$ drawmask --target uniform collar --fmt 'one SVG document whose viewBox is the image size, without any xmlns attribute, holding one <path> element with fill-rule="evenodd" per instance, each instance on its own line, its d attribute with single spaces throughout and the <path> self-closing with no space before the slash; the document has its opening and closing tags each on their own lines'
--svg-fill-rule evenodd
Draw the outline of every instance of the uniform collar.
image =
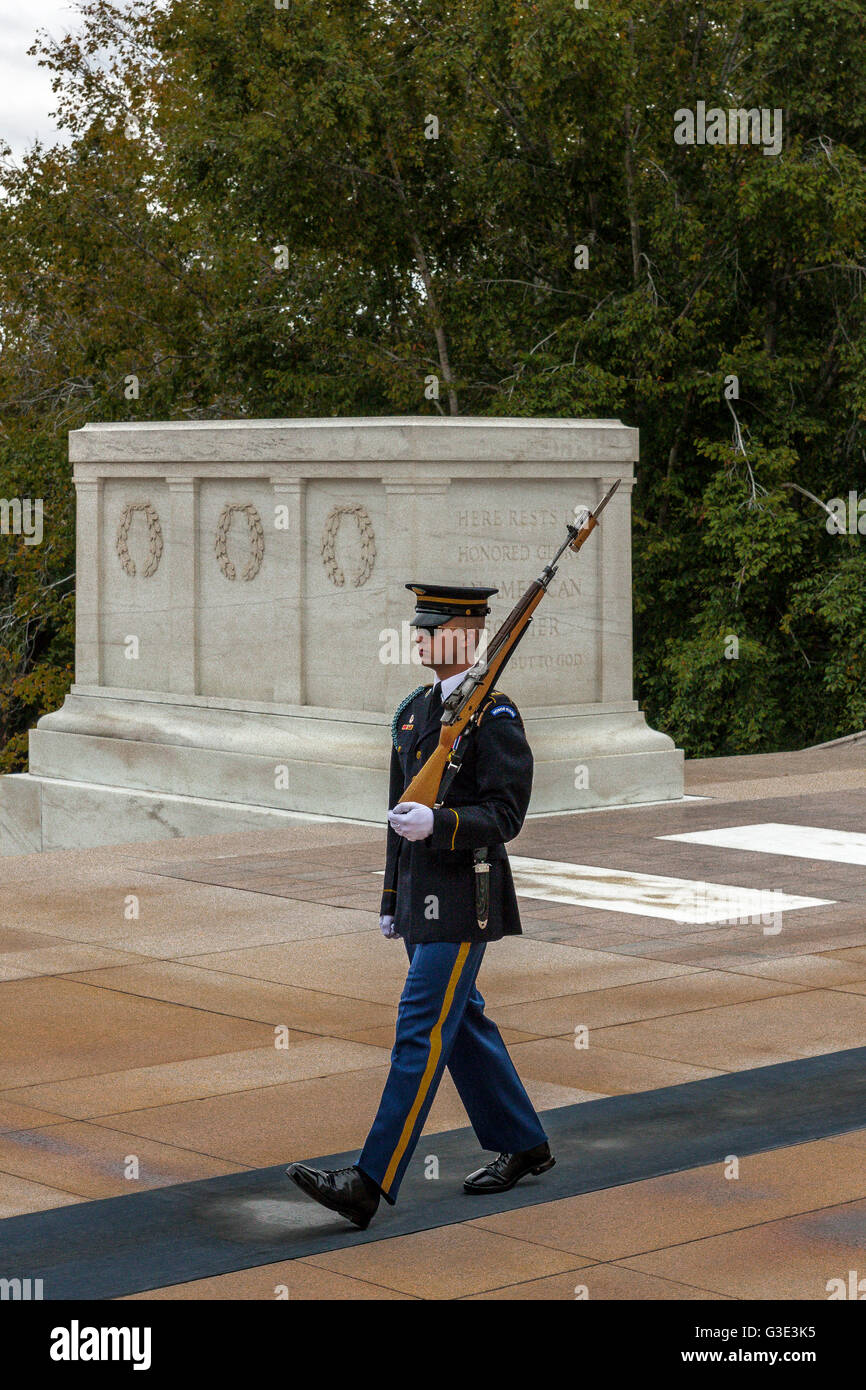
<svg viewBox="0 0 866 1390">
<path fill-rule="evenodd" d="M 438 677 L 435 678 L 432 690 L 435 691 L 437 687 L 440 687 L 440 695 L 443 701 L 447 699 L 449 695 L 460 683 L 466 675 L 466 671 L 462 671 L 440 682 Z"/>
</svg>

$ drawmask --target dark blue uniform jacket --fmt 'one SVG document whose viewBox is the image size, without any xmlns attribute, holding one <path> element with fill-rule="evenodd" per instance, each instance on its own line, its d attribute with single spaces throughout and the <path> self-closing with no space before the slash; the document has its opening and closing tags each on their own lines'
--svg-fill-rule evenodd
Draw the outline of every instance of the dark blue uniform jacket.
<svg viewBox="0 0 866 1390">
<path fill-rule="evenodd" d="M 522 931 L 505 843 L 519 834 L 529 805 L 534 763 L 520 715 L 514 703 L 499 690 L 486 697 L 477 728 L 456 747 L 464 760 L 442 807 L 434 810 L 433 833 L 423 841 L 407 841 L 388 826 L 385 878 L 381 912 L 394 914 L 396 928 L 410 943 L 435 941 L 458 942 L 490 941 Z M 405 788 L 439 741 L 440 719 L 427 719 L 432 685 L 419 691 L 399 708 L 394 721 L 390 776 L 389 809 L 401 801 Z M 479 929 L 475 903 L 474 848 L 488 847 L 490 898 L 487 928 Z"/>
</svg>

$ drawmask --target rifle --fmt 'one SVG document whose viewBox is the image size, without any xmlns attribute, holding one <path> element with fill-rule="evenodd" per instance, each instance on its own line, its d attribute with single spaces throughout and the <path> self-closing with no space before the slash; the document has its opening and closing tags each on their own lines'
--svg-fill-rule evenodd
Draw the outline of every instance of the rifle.
<svg viewBox="0 0 866 1390">
<path fill-rule="evenodd" d="M 455 745 L 462 735 L 468 735 L 475 726 L 483 701 L 507 663 L 532 620 L 532 615 L 557 571 L 557 563 L 565 550 L 578 552 L 597 524 L 599 516 L 621 483 L 617 479 L 593 512 L 586 509 L 578 525 L 567 524 L 568 536 L 551 561 L 530 585 L 489 643 L 484 653 L 465 674 L 461 682 L 444 701 L 439 743 L 404 790 L 401 801 L 413 801 L 431 808 L 441 806 L 463 758 L 456 756 Z"/>
</svg>

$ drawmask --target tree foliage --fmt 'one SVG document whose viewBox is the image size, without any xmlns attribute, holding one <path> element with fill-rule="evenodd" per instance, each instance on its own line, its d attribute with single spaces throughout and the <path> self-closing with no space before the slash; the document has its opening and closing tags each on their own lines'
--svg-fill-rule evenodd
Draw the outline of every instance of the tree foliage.
<svg viewBox="0 0 866 1390">
<path fill-rule="evenodd" d="M 864 726 L 864 537 L 829 532 L 820 502 L 859 491 L 865 458 L 866 26 L 861 0 L 592 1 L 584 11 L 563 0 L 295 0 L 282 10 L 265 0 L 149 0 L 132 8 L 88 0 L 77 32 L 37 47 L 51 71 L 69 146 L 35 147 L 18 167 L 5 160 L 1 216 L 0 496 L 43 486 L 53 499 L 48 547 L 24 549 L 3 536 L 0 733 L 5 770 L 23 764 L 23 728 L 56 701 L 71 670 L 70 564 L 72 513 L 64 431 L 86 420 L 455 412 L 476 415 L 617 417 L 640 428 L 641 458 L 633 501 L 637 692 L 650 719 L 694 755 L 768 751 L 831 738 Z M 782 111 L 782 152 L 741 144 L 676 144 L 673 113 L 698 104 Z M 140 400 L 123 394 L 130 373 L 141 379 Z M 430 377 L 439 379 L 439 399 L 424 395 Z"/>
</svg>

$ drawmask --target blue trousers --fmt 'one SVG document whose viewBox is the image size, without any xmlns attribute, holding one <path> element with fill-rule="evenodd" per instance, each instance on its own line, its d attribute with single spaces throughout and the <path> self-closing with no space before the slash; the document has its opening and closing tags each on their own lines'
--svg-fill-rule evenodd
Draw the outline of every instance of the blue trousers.
<svg viewBox="0 0 866 1390">
<path fill-rule="evenodd" d="M 521 1082 L 496 1025 L 484 1013 L 484 1001 L 475 984 L 486 943 L 407 943 L 410 966 L 400 1001 L 390 1069 L 379 1108 L 356 1166 L 377 1183 L 386 1200 L 393 1204 L 447 1064 L 482 1149 L 498 1152 L 523 1152 L 548 1138 Z"/>
</svg>

